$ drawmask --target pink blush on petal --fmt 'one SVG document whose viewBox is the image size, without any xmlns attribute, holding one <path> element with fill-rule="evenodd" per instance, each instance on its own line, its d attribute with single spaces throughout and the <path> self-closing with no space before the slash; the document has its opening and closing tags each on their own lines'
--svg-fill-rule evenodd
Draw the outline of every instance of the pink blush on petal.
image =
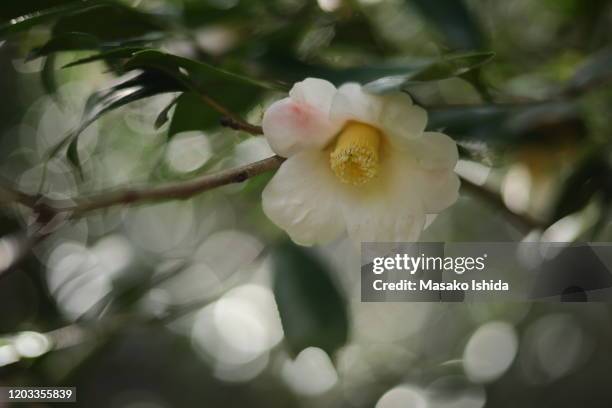
<svg viewBox="0 0 612 408">
<path fill-rule="evenodd" d="M 307 148 L 323 148 L 335 134 L 336 130 L 325 113 L 313 106 L 305 103 L 299 103 L 287 98 L 271 105 L 266 112 L 262 123 L 265 134 L 273 150 L 278 154 L 287 157 Z"/>
<path fill-rule="evenodd" d="M 294 125 L 300 127 L 307 129 L 315 121 L 320 120 L 321 113 L 311 106 L 306 104 L 292 103 L 289 107 L 289 113 L 292 117 Z"/>
</svg>

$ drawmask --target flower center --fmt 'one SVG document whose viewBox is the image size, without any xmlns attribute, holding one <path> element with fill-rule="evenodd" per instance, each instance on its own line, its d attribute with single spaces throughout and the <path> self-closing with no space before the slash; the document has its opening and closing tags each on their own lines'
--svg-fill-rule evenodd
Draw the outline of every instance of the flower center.
<svg viewBox="0 0 612 408">
<path fill-rule="evenodd" d="M 339 179 L 345 183 L 357 186 L 362 185 L 366 183 L 377 175 L 379 170 L 379 152 L 380 148 L 381 134 L 379 130 L 369 125 L 357 122 L 349 122 L 338 135 L 336 144 L 330 155 L 331 168 Z"/>
</svg>

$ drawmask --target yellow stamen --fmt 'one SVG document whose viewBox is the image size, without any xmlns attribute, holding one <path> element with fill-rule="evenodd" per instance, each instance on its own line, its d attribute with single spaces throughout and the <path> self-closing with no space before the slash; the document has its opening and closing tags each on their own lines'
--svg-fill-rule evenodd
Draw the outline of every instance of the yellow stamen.
<svg viewBox="0 0 612 408">
<path fill-rule="evenodd" d="M 336 175 L 342 182 L 358 186 L 366 183 L 377 175 L 379 170 L 379 155 L 381 135 L 379 130 L 369 125 L 356 122 L 350 122 L 341 132 L 338 136 L 336 144 L 330 155 L 330 161 L 332 169 Z"/>
</svg>

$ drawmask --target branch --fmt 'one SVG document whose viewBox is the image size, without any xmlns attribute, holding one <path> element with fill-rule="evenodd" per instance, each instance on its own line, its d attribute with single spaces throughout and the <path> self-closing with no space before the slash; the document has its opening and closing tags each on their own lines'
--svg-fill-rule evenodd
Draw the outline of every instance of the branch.
<svg viewBox="0 0 612 408">
<path fill-rule="evenodd" d="M 139 202 L 154 201 L 168 199 L 186 199 L 198 194 L 224 185 L 242 182 L 257 175 L 277 169 L 285 159 L 279 156 L 274 156 L 263 160 L 235 168 L 204 175 L 199 178 L 152 187 L 137 187 L 114 191 L 98 193 L 90 196 L 73 200 L 56 200 L 45 198 L 38 198 L 7 187 L 0 187 L 0 192 L 10 192 L 9 196 L 18 202 L 31 208 L 37 212 L 41 211 L 50 215 L 71 213 L 69 217 L 74 218 L 81 216 L 89 212 L 118 205 L 125 205 Z M 495 192 L 462 178 L 462 189 L 476 195 L 488 202 L 501 211 L 516 225 L 525 230 L 531 230 L 546 227 L 543 223 L 526 215 L 521 215 L 513 212 L 505 206 L 500 196 Z"/>
<path fill-rule="evenodd" d="M 500 195 L 497 193 L 487 188 L 461 177 L 461 188 L 466 191 L 478 196 L 482 199 L 490 204 L 495 208 L 501 211 L 512 223 L 526 232 L 536 229 L 541 229 L 546 228 L 546 225 L 542 222 L 524 214 L 518 214 L 510 210 L 504 203 Z"/>
<path fill-rule="evenodd" d="M 261 126 L 252 125 L 252 124 L 245 122 L 241 120 L 237 120 L 234 118 L 225 116 L 220 119 L 221 126 L 227 127 L 235 130 L 239 130 L 244 131 L 253 135 L 259 135 L 263 134 L 263 130 Z"/>
<path fill-rule="evenodd" d="M 26 206 L 31 208 L 35 207 L 37 202 L 39 201 L 37 197 L 18 190 L 11 187 L 9 183 L 3 180 L 2 179 L 0 186 L 0 205 L 11 204 L 15 202 L 20 203 Z"/>
<path fill-rule="evenodd" d="M 202 93 L 198 93 L 203 102 L 222 115 L 220 122 L 221 125 L 237 130 L 242 130 L 254 135 L 259 135 L 263 134 L 262 128 L 248 123 L 211 97 Z"/>
<path fill-rule="evenodd" d="M 101 193 L 75 200 L 76 204 L 66 207 L 66 201 L 56 200 L 46 201 L 47 205 L 55 208 L 57 212 L 73 212 L 73 217 L 77 217 L 85 213 L 122 204 L 130 204 L 135 202 L 152 201 L 167 199 L 185 199 L 205 191 L 229 184 L 242 182 L 257 175 L 277 169 L 285 159 L 278 156 L 274 156 L 263 160 L 238 167 L 209 174 L 190 180 L 172 183 L 154 187 L 130 188 L 113 192 Z"/>
</svg>

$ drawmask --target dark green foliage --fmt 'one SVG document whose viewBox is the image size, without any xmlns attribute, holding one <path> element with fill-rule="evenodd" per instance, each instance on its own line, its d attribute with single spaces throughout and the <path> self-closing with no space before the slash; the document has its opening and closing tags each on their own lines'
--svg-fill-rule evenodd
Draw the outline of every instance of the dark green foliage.
<svg viewBox="0 0 612 408">
<path fill-rule="evenodd" d="M 333 280 L 327 267 L 311 251 L 286 241 L 274 250 L 274 293 L 278 305 L 287 345 L 294 356 L 307 347 L 319 347 L 331 355 L 347 342 L 349 327 L 347 309 L 344 297 Z"/>
<path fill-rule="evenodd" d="M 559 196 L 556 200 L 557 204 L 552 213 L 551 221 L 555 221 L 575 212 L 580 210 L 588 204 L 593 198 L 597 198 L 604 207 L 609 206 L 612 199 L 612 167 L 610 161 L 610 152 L 605 149 L 601 150 L 597 150 L 592 153 L 585 156 L 572 173 L 568 176 L 564 182 Z M 605 212 L 603 216 L 608 216 Z"/>
<path fill-rule="evenodd" d="M 484 41 L 482 32 L 474 18 L 471 14 L 463 0 L 439 0 L 435 1 L 423 0 L 407 0 L 407 5 L 416 7 L 423 16 L 439 31 L 444 35 L 447 43 L 453 49 L 473 50 L 483 48 Z"/>
<path fill-rule="evenodd" d="M 495 55 L 490 52 L 458 54 L 455 55 L 451 54 L 438 59 L 423 63 L 421 67 L 410 70 L 406 73 L 380 78 L 373 81 L 366 85 L 369 92 L 382 93 L 402 90 L 412 83 L 441 80 L 464 75 L 490 61 Z"/>
</svg>

